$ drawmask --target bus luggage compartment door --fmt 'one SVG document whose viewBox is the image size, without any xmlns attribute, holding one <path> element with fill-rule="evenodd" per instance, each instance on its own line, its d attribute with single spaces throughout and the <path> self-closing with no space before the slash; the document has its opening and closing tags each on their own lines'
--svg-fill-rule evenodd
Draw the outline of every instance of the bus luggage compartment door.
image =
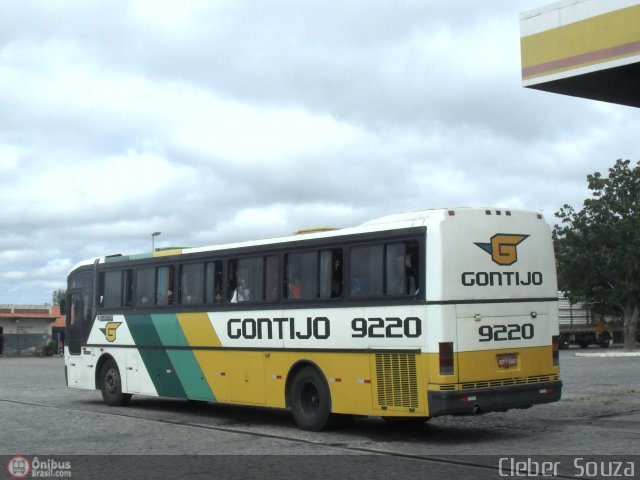
<svg viewBox="0 0 640 480">
<path fill-rule="evenodd" d="M 547 351 L 550 347 L 551 339 L 548 311 L 548 306 L 542 304 L 499 304 L 457 305 L 457 335 L 458 345 L 457 352 L 459 383 L 522 377 L 549 373 L 551 358 Z"/>
</svg>

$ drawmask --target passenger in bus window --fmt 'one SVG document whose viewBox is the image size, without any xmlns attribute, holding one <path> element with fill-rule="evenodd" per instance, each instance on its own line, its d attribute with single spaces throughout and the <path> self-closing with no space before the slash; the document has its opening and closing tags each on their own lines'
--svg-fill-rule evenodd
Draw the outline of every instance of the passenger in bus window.
<svg viewBox="0 0 640 480">
<path fill-rule="evenodd" d="M 331 298 L 339 298 L 342 294 L 342 263 L 340 259 L 336 259 L 333 264 L 333 269 L 331 287 Z"/>
<path fill-rule="evenodd" d="M 364 278 L 359 277 L 357 278 L 352 278 L 351 294 L 355 296 L 361 296 L 366 294 L 366 286 L 365 288 L 366 283 L 364 279 Z"/>
<path fill-rule="evenodd" d="M 417 295 L 419 292 L 418 284 L 417 282 L 418 274 L 416 270 L 413 266 L 414 262 L 412 261 L 412 257 L 408 254 L 405 258 L 407 285 L 407 293 L 410 295 Z"/>
<path fill-rule="evenodd" d="M 301 292 L 301 288 L 299 280 L 297 276 L 289 283 L 288 284 L 288 298 L 291 299 L 299 299 L 302 297 Z"/>
<path fill-rule="evenodd" d="M 250 296 L 250 291 L 245 286 L 244 280 L 240 279 L 238 282 L 238 287 L 234 290 L 233 295 L 230 301 L 232 303 L 236 303 L 246 301 L 248 301 Z"/>
<path fill-rule="evenodd" d="M 407 292 L 409 279 L 408 279 L 406 263 L 406 257 L 404 253 L 404 244 L 400 243 L 388 244 L 387 247 L 386 282 L 387 282 L 386 291 L 386 295 L 405 295 Z"/>
</svg>

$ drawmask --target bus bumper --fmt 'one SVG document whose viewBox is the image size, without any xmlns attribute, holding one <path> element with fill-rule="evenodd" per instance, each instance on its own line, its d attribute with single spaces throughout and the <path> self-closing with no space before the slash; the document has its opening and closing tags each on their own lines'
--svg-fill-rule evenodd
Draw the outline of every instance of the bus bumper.
<svg viewBox="0 0 640 480">
<path fill-rule="evenodd" d="M 551 403 L 561 399 L 562 381 L 549 382 L 533 384 L 490 388 L 485 388 L 459 391 L 428 391 L 427 395 L 429 408 L 429 416 L 433 417 L 443 415 L 466 415 L 479 414 L 497 411 L 504 411 L 514 408 L 528 408 L 536 404 Z"/>
</svg>

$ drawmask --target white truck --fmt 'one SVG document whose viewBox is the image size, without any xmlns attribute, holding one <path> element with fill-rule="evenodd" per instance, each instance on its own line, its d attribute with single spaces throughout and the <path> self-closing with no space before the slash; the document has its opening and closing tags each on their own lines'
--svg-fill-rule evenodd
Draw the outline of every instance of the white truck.
<svg viewBox="0 0 640 480">
<path fill-rule="evenodd" d="M 558 311 L 560 332 L 559 347 L 562 349 L 568 349 L 571 343 L 576 344 L 581 348 L 586 348 L 592 344 L 601 346 L 603 348 L 608 348 L 615 336 L 622 335 L 622 330 L 620 322 L 617 318 L 593 313 L 587 302 L 579 302 L 572 304 L 568 298 L 565 298 L 565 292 L 558 292 Z"/>
</svg>

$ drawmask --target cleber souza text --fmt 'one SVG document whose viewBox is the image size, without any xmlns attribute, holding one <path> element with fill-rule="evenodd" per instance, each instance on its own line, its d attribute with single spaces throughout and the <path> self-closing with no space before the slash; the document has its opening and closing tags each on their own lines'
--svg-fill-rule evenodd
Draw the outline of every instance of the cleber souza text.
<svg viewBox="0 0 640 480">
<path fill-rule="evenodd" d="M 589 460 L 582 457 L 575 457 L 571 465 L 573 469 L 573 476 L 580 478 L 635 478 L 635 463 L 630 461 L 594 460 Z M 531 458 L 521 459 L 503 457 L 499 459 L 498 468 L 500 477 L 557 477 L 559 468 L 564 463 L 560 461 L 538 461 Z"/>
</svg>

